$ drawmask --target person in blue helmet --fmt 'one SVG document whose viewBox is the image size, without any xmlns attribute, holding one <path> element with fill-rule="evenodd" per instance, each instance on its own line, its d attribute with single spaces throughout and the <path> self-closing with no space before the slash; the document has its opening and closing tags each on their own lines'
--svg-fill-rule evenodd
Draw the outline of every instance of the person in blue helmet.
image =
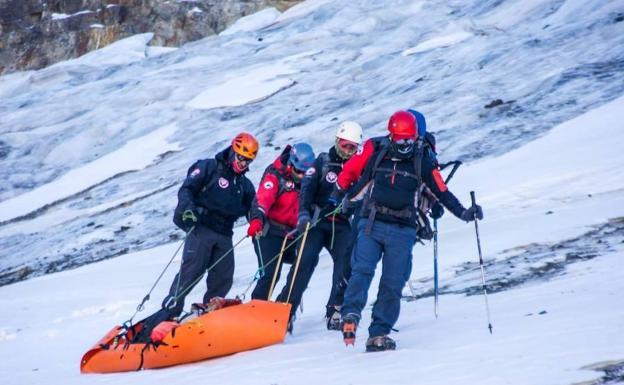
<svg viewBox="0 0 624 385">
<path fill-rule="evenodd" d="M 248 235 L 255 238 L 254 245 L 260 269 L 262 273 L 252 293 L 252 299 L 270 300 L 269 295 L 272 290 L 271 285 L 274 274 L 277 268 L 276 283 L 279 279 L 283 262 L 292 264 L 296 258 L 296 247 L 287 248 L 278 267 L 277 259 L 268 262 L 280 252 L 282 243 L 285 237 L 294 238 L 299 209 L 299 197 L 302 181 L 306 172 L 314 163 L 315 155 L 311 146 L 306 143 L 297 143 L 292 146 L 288 145 L 273 163 L 267 167 L 259 185 L 252 205 Z M 290 283 L 293 273 L 292 268 L 288 275 L 289 281 L 280 295 L 282 301 L 286 300 Z M 293 305 L 293 314 L 295 309 Z"/>
<path fill-rule="evenodd" d="M 415 117 L 417 129 L 417 138 L 422 144 L 424 152 L 424 155 L 432 161 L 435 167 L 439 169 L 439 163 L 437 158 L 436 141 L 435 136 L 427 130 L 426 119 L 422 113 L 414 109 L 408 109 L 407 111 Z M 436 200 L 431 204 L 430 215 L 432 219 L 440 219 L 444 213 L 444 207 Z"/>
</svg>

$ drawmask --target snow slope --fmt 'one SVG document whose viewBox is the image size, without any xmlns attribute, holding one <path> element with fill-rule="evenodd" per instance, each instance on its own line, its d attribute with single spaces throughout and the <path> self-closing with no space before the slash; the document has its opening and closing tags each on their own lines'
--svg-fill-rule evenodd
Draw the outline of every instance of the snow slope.
<svg viewBox="0 0 624 385">
<path fill-rule="evenodd" d="M 0 76 L 0 283 L 33 278 L 0 287 L 0 376 L 3 384 L 144 384 L 206 381 L 225 384 L 532 384 L 624 383 L 624 261 L 624 130 L 624 9 L 619 1 L 533 0 L 428 2 L 395 0 L 385 2 L 309 0 L 280 15 L 270 10 L 239 21 L 227 32 L 170 51 L 146 47 L 150 34 L 138 35 L 77 59 L 39 71 Z M 80 356 L 114 325 L 127 320 L 180 243 L 170 219 L 178 186 L 192 160 L 214 154 L 242 129 L 255 133 L 263 146 L 250 174 L 254 182 L 285 143 L 306 139 L 319 151 L 329 148 L 336 125 L 343 119 L 358 119 L 370 137 L 382 133 L 388 114 L 402 107 L 418 107 L 437 133 L 442 161 L 458 158 L 466 161 L 449 186 L 466 205 L 473 188 L 487 218 L 480 224 L 494 334 L 488 332 L 473 228 L 447 214 L 440 222 L 440 318 L 433 317 L 431 245 L 414 247 L 414 266 L 395 335 L 398 351 L 374 354 L 362 353 L 371 307 L 366 309 L 355 348 L 345 348 L 338 333 L 325 331 L 323 317 L 331 276 L 331 260 L 325 253 L 304 297 L 304 310 L 284 344 L 190 365 L 135 373 L 82 376 L 78 372 Z M 231 296 L 245 292 L 257 267 L 252 245 L 246 240 L 236 251 L 237 268 Z M 180 264 L 179 256 L 164 277 L 141 316 L 156 310 Z M 201 299 L 202 283 L 189 296 L 189 302 Z M 245 234 L 241 226 L 235 230 L 235 241 Z M 373 302 L 379 276 L 368 299 Z"/>
<path fill-rule="evenodd" d="M 445 159 L 474 160 L 505 153 L 539 137 L 555 125 L 614 99 L 624 93 L 624 20 L 620 1 L 534 0 L 425 2 L 403 0 L 383 1 L 307 1 L 279 15 L 271 9 L 241 20 L 224 33 L 171 50 L 146 46 L 151 34 L 138 35 L 78 58 L 39 71 L 11 74 L 0 79 L 0 285 L 160 245 L 182 235 L 171 227 L 170 216 L 175 203 L 176 189 L 194 159 L 211 156 L 226 145 L 233 134 L 245 129 L 258 136 L 263 146 L 250 174 L 254 181 L 287 141 L 308 140 L 319 151 L 329 148 L 337 124 L 344 119 L 357 119 L 370 135 L 382 134 L 387 117 L 397 108 L 416 107 L 426 115 Z M 148 137 L 175 125 L 175 130 L 148 151 Z M 109 163 L 114 156 L 115 169 L 94 172 L 91 178 L 81 177 L 93 166 Z M 137 154 L 119 157 L 122 148 Z"/>
<path fill-rule="evenodd" d="M 494 333 L 489 335 L 482 296 L 442 295 L 440 319 L 434 319 L 431 298 L 404 302 L 395 334 L 399 350 L 392 352 L 363 354 L 364 327 L 360 331 L 355 348 L 345 348 L 338 333 L 325 330 L 322 318 L 331 275 L 331 259 L 325 253 L 304 297 L 304 312 L 295 323 L 295 332 L 284 344 L 199 363 L 158 370 L 108 375 L 79 375 L 79 357 L 113 325 L 127 319 L 177 247 L 175 243 L 0 288 L 0 373 L 4 384 L 62 383 L 67 384 L 142 384 L 208 381 L 223 384 L 377 384 L 382 383 L 405 384 L 571 384 L 597 379 L 603 374 L 588 367 L 614 361 L 624 365 L 624 308 L 620 299 L 624 286 L 624 226 L 613 237 L 606 252 L 566 265 L 563 272 L 548 278 L 530 279 L 518 286 L 489 295 Z M 453 182 L 455 191 L 464 199 L 469 188 L 478 188 L 477 199 L 485 205 L 486 219 L 481 224 L 486 262 L 495 263 L 502 249 L 575 237 L 587 231 L 588 226 L 606 222 L 609 218 L 624 217 L 624 178 L 610 176 L 622 170 L 624 155 L 619 151 L 624 135 L 619 124 L 624 117 L 624 96 L 552 129 L 546 136 L 500 157 L 485 159 L 461 171 Z M 477 259 L 472 226 L 447 217 L 441 222 L 441 284 L 451 284 L 461 278 L 453 273 L 459 264 Z M 237 268 L 232 296 L 245 291 L 257 266 L 251 243 L 246 240 L 236 252 Z M 431 247 L 416 246 L 413 278 L 431 274 Z M 177 258 L 148 303 L 144 316 L 157 307 L 180 263 Z M 592 159 L 570 168 L 579 154 L 599 150 L 610 160 Z M 204 288 L 202 283 L 190 294 L 189 301 L 200 299 Z M 565 179 L 565 189 L 552 188 L 561 185 L 555 177 L 576 174 L 580 176 Z M 527 187 L 520 203 L 515 186 L 522 184 Z M 602 183 L 588 189 L 587 175 Z M 488 271 L 488 281 L 501 278 L 496 271 Z M 370 306 L 364 313 L 363 326 L 370 321 Z M 469 285 L 480 287 L 480 277 L 476 274 Z M 488 188 L 494 179 L 506 189 Z M 234 235 L 235 241 L 245 234 L 240 227 Z M 372 303 L 377 286 L 374 282 L 369 298 Z M 598 142 L 588 133 L 611 140 Z M 492 170 L 508 171 L 493 176 Z M 547 207 L 555 212 L 544 216 Z"/>
</svg>

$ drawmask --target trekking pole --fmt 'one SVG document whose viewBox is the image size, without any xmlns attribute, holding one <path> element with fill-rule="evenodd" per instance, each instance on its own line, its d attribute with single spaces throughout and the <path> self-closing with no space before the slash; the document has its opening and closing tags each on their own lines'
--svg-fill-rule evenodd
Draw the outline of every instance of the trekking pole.
<svg viewBox="0 0 624 385">
<path fill-rule="evenodd" d="M 433 243 L 434 251 L 434 312 L 436 319 L 438 318 L 439 308 L 439 302 L 438 297 L 439 293 L 438 282 L 438 234 L 437 219 L 434 219 Z"/>
<path fill-rule="evenodd" d="M 275 269 L 267 298 L 268 301 L 270 301 L 276 282 L 277 277 L 279 269 L 281 265 L 283 254 L 286 248 L 287 240 L 288 242 L 288 237 L 296 231 L 297 230 L 293 230 L 285 235 L 281 247 L 280 251 L 278 255 L 277 263 Z"/>
<path fill-rule="evenodd" d="M 476 216 L 476 211 L 474 219 L 476 235 L 480 266 L 482 279 L 482 285 L 483 289 L 487 315 L 488 321 L 488 327 L 491 335 L 492 333 L 492 327 L 490 313 L 489 304 L 487 295 L 487 291 L 485 281 L 485 275 L 483 263 L 481 246 L 478 225 L 478 220 Z M 471 190 L 470 194 L 473 208 L 476 205 L 475 192 Z"/>
<path fill-rule="evenodd" d="M 286 301 L 286 303 L 289 303 L 289 301 L 294 284 L 297 274 L 301 259 L 301 255 L 302 255 L 307 238 L 308 233 L 310 226 L 309 222 L 306 226 L 297 258 L 294 271 Z"/>
<path fill-rule="evenodd" d="M 434 313 L 437 320 L 439 311 L 439 289 L 438 266 L 438 233 L 437 218 L 434 218 L 433 246 L 434 248 Z M 457 160 L 439 166 L 441 170 L 442 170 L 452 165 L 451 171 L 445 180 L 446 185 L 452 178 L 462 162 Z"/>
</svg>

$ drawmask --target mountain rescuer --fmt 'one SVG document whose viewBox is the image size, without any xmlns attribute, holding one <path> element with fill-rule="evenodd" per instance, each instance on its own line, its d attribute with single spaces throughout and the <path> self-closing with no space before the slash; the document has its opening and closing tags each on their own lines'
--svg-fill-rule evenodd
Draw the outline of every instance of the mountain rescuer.
<svg viewBox="0 0 624 385">
<path fill-rule="evenodd" d="M 424 237 L 425 231 L 420 207 L 421 199 L 425 194 L 436 199 L 458 218 L 467 221 L 484 218 L 481 206 L 475 205 L 466 209 L 448 189 L 433 159 L 425 154 L 422 138 L 417 136 L 418 128 L 414 115 L 406 111 L 397 111 L 388 120 L 388 135 L 367 140 L 362 149 L 347 162 L 339 175 L 331 201 L 339 203 L 348 188 L 353 188 L 356 196 L 364 196 L 358 226 L 358 236 L 352 256 L 351 275 L 347 286 L 341 311 L 343 336 L 346 344 L 353 344 L 361 312 L 367 301 L 367 295 L 377 264 L 382 257 L 382 271 L 377 298 L 372 310 L 372 321 L 369 327 L 369 337 L 366 343 L 366 351 L 379 351 L 395 349 L 395 341 L 388 336 L 399 316 L 402 290 L 410 275 L 412 266 L 412 249 L 418 237 Z"/>
<path fill-rule="evenodd" d="M 205 271 L 210 268 L 206 279 L 207 289 L 203 299 L 203 303 L 208 303 L 212 297 L 224 297 L 232 287 L 235 262 L 233 252 L 228 252 L 232 247 L 233 224 L 239 218 L 249 214 L 255 194 L 253 184 L 245 175 L 251 162 L 256 158 L 259 147 L 257 140 L 249 133 L 241 133 L 233 139 L 230 146 L 217 154 L 214 158 L 196 161 L 189 169 L 186 178 L 178 192 L 178 203 L 174 215 L 174 223 L 187 232 L 180 270 L 174 279 L 169 292 L 162 304 L 162 309 L 147 319 L 145 331 L 149 331 L 161 322 L 178 316 L 183 310 L 185 297 Z M 226 257 L 216 262 L 227 253 Z"/>
<path fill-rule="evenodd" d="M 291 298 L 293 315 L 296 308 L 300 303 L 303 293 L 307 287 L 315 268 L 319 261 L 319 255 L 324 246 L 329 252 L 333 261 L 333 270 L 332 287 L 326 307 L 326 318 L 328 330 L 340 330 L 340 311 L 347 282 L 350 275 L 350 257 L 352 249 L 353 237 L 349 221 L 350 213 L 339 212 L 332 215 L 335 207 L 327 204 L 328 200 L 332 193 L 338 176 L 342 169 L 345 162 L 354 155 L 362 141 L 362 128 L 358 123 L 350 121 L 342 122 L 337 131 L 334 145 L 326 152 L 321 153 L 316 159 L 313 166 L 309 168 L 303 180 L 299 201 L 299 211 L 297 227 L 301 234 L 309 223 L 317 223 L 309 230 L 301 258 L 299 271 L 293 287 Z"/>
<path fill-rule="evenodd" d="M 297 223 L 299 195 L 302 181 L 306 172 L 313 164 L 315 157 L 312 147 L 306 143 L 297 143 L 292 146 L 288 145 L 277 159 L 270 165 L 266 169 L 258 187 L 257 193 L 252 205 L 251 218 L 247 234 L 255 239 L 254 245 L 261 274 L 252 293 L 252 299 L 258 299 L 267 300 L 272 290 L 272 284 L 278 281 L 283 261 L 293 265 L 296 257 L 296 247 L 290 247 L 283 250 L 282 246 L 286 240 L 293 239 Z M 288 284 L 277 299 L 284 302 L 288 294 Z M 283 251 L 281 260 L 273 258 Z M 289 277 L 293 274 L 293 269 L 290 270 Z"/>
</svg>

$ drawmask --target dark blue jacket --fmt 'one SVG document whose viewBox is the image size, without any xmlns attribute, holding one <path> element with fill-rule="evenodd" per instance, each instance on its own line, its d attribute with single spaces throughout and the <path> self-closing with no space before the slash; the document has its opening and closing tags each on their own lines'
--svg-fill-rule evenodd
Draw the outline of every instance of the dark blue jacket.
<svg viewBox="0 0 624 385">
<path fill-rule="evenodd" d="M 334 189 L 335 184 L 346 160 L 339 157 L 333 145 L 328 152 L 321 153 L 315 160 L 314 165 L 307 171 L 302 183 L 301 191 L 299 201 L 299 208 L 300 212 L 305 212 L 312 216 L 316 207 L 325 209 L 320 212 L 320 216 L 327 214 L 331 210 L 328 206 L 328 200 Z M 347 220 L 347 216 L 341 214 L 339 219 Z"/>
<path fill-rule="evenodd" d="M 199 160 L 189 168 L 186 179 L 179 190 L 178 195 L 178 207 L 175 211 L 194 210 L 198 215 L 199 223 L 223 235 L 232 235 L 234 222 L 240 217 L 248 215 L 255 195 L 255 190 L 251 181 L 243 174 L 236 174 L 231 166 L 232 151 L 229 147 L 216 155 L 214 159 Z"/>
</svg>

